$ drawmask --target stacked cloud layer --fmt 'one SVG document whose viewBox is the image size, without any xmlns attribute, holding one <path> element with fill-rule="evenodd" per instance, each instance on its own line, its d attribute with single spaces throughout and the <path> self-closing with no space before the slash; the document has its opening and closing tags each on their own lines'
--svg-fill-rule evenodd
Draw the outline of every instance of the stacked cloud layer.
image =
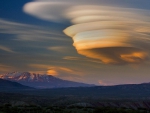
<svg viewBox="0 0 150 113">
<path fill-rule="evenodd" d="M 87 2 L 82 2 L 82 4 L 75 2 L 69 1 L 71 2 L 65 2 L 60 1 L 55 2 L 51 0 L 47 1 L 42 1 L 32 2 L 25 5 L 24 11 L 40 18 L 52 21 L 60 21 L 64 22 L 68 20 L 73 24 L 69 27 L 64 30 L 65 34 L 73 39 L 73 45 L 76 49 L 78 53 L 87 57 L 96 59 L 100 60 L 104 63 L 109 64 L 123 64 L 140 63 L 144 61 L 149 58 L 150 40 L 150 15 L 149 10 L 126 8 L 107 6 L 95 5 L 91 5 Z"/>
</svg>

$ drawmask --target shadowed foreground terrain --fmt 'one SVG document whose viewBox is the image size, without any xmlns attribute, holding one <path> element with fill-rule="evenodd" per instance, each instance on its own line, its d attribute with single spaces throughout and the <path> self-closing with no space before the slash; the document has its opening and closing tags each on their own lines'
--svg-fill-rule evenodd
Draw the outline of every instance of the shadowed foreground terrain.
<svg viewBox="0 0 150 113">
<path fill-rule="evenodd" d="M 28 87 L 21 86 L 17 84 L 14 89 L 14 82 L 13 84 L 13 88 L 11 85 L 4 88 L 1 85 L 0 92 L 0 113 L 33 113 L 149 113 L 150 111 L 150 85 L 149 83 L 139 84 L 123 85 L 111 86 L 106 86 L 84 87 L 65 88 L 43 89 L 36 89 Z M 16 88 L 18 87 L 23 87 L 21 88 Z"/>
<path fill-rule="evenodd" d="M 107 107 L 101 107 L 97 108 L 85 107 L 58 107 L 55 106 L 43 107 L 31 105 L 29 106 L 16 106 L 14 107 L 8 104 L 3 105 L 5 106 L 0 106 L 0 113 L 150 113 L 150 111 L 143 109 L 134 110 L 134 109 L 117 108 Z"/>
</svg>

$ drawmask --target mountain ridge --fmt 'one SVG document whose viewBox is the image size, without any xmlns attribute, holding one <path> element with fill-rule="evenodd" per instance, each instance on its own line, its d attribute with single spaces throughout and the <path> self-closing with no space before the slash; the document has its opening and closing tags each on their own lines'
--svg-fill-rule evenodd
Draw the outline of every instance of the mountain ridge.
<svg viewBox="0 0 150 113">
<path fill-rule="evenodd" d="M 14 90 L 24 90 L 35 89 L 28 86 L 23 85 L 17 82 L 7 80 L 1 79 L 0 80 L 0 89 L 1 91 Z"/>
</svg>

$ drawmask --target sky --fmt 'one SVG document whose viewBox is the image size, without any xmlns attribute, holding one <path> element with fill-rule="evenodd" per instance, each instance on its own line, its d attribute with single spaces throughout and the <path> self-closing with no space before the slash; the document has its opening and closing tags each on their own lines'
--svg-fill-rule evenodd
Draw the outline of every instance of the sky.
<svg viewBox="0 0 150 113">
<path fill-rule="evenodd" d="M 149 61 L 150 53 L 150 0 L 79 0 L 81 1 L 73 0 L 1 0 L 0 3 L 0 74 L 17 71 L 22 72 L 28 72 L 52 75 L 63 79 L 87 83 L 99 85 L 133 84 L 137 83 L 150 82 L 150 59 Z"/>
</svg>

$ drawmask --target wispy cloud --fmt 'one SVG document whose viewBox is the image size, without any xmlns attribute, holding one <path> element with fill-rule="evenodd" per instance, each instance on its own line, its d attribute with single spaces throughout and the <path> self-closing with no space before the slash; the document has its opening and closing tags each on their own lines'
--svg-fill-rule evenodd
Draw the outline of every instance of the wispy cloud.
<svg viewBox="0 0 150 113">
<path fill-rule="evenodd" d="M 0 33 L 8 34 L 12 34 L 15 35 L 17 41 L 18 40 L 23 40 L 21 41 L 25 40 L 32 41 L 37 41 L 52 40 L 64 41 L 68 41 L 63 34 L 58 33 L 58 32 L 51 29 L 39 27 L 34 25 L 23 24 L 11 21 L 5 20 L 0 18 L 0 29 L 1 29 Z"/>
<path fill-rule="evenodd" d="M 0 45 L 0 50 L 7 51 L 5 52 L 16 53 L 14 51 L 7 47 Z"/>
<path fill-rule="evenodd" d="M 52 73 L 50 74 L 55 75 L 60 75 L 60 77 L 62 73 L 65 73 L 74 75 L 81 76 L 85 74 L 80 71 L 75 69 L 72 69 L 65 66 L 54 66 L 50 65 L 38 64 L 29 64 L 30 67 L 35 68 L 41 70 L 45 70 L 47 73 L 48 74 Z"/>
<path fill-rule="evenodd" d="M 51 46 L 53 47 L 48 47 L 47 49 L 52 51 L 64 53 L 65 52 L 69 52 L 69 48 L 64 46 Z"/>
<path fill-rule="evenodd" d="M 12 71 L 16 70 L 14 68 L 14 67 L 8 65 L 2 64 L 0 64 L 0 72 L 2 73 L 6 73 Z"/>
<path fill-rule="evenodd" d="M 93 59 L 88 58 L 84 58 L 72 56 L 66 56 L 62 58 L 65 60 L 67 60 L 76 61 L 76 60 L 80 62 L 84 61 L 88 62 L 99 63 L 103 63 L 101 61 Z"/>
<path fill-rule="evenodd" d="M 63 58 L 63 59 L 68 60 L 84 60 L 82 58 L 71 56 L 66 56 L 64 57 Z"/>
</svg>

